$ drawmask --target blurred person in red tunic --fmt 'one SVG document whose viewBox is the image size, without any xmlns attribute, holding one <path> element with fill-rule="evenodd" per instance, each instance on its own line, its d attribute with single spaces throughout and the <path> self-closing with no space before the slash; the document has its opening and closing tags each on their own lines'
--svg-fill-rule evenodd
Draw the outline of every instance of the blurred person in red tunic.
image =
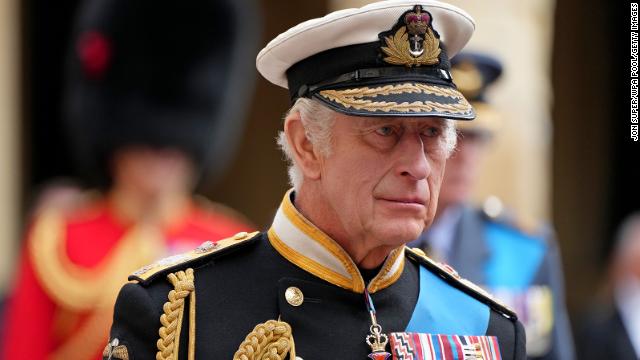
<svg viewBox="0 0 640 360">
<path fill-rule="evenodd" d="M 0 359 L 101 359 L 112 319 L 113 305 L 117 292 L 132 271 L 156 259 L 192 249 L 207 241 L 215 241 L 253 228 L 242 216 L 223 206 L 191 195 L 202 171 L 220 173 L 240 128 L 244 97 L 251 86 L 253 74 L 243 75 L 253 60 L 250 54 L 257 34 L 252 18 L 255 8 L 246 8 L 233 1 L 191 1 L 183 4 L 164 0 L 121 1 L 117 0 L 92 0 L 85 3 L 79 14 L 68 62 L 65 113 L 78 162 L 83 170 L 103 191 L 87 192 L 75 186 L 53 186 L 44 193 L 31 218 L 12 295 L 7 306 Z"/>
</svg>

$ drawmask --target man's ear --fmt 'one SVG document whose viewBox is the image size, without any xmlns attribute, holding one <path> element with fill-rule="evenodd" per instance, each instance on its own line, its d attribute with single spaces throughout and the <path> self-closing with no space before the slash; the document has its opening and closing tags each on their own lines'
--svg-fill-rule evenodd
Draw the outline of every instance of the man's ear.
<svg viewBox="0 0 640 360">
<path fill-rule="evenodd" d="M 320 178 L 321 172 L 321 159 L 320 155 L 315 149 L 313 145 L 306 135 L 306 131 L 301 120 L 301 116 L 299 112 L 293 112 L 286 117 L 284 125 L 284 130 L 289 147 L 294 158 L 305 178 L 316 180 Z"/>
</svg>

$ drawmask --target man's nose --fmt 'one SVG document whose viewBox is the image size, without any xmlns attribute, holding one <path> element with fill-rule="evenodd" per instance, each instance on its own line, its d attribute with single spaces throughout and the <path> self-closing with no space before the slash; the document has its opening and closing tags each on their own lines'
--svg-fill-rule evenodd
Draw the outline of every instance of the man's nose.
<svg viewBox="0 0 640 360">
<path fill-rule="evenodd" d="M 427 155 L 426 154 L 423 140 L 419 133 L 404 133 L 398 145 L 399 157 L 398 173 L 402 176 L 410 177 L 416 180 L 421 180 L 427 178 L 431 170 Z"/>
</svg>

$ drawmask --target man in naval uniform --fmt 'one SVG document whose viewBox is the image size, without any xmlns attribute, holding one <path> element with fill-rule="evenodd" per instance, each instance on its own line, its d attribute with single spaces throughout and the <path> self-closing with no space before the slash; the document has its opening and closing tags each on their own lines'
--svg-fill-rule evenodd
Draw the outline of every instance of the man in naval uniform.
<svg viewBox="0 0 640 360">
<path fill-rule="evenodd" d="M 488 144 L 499 128 L 501 120 L 500 114 L 487 100 L 486 91 L 502 74 L 502 66 L 498 60 L 489 55 L 475 52 L 463 52 L 452 59 L 452 74 L 458 88 L 471 103 L 475 110 L 477 117 L 474 121 L 462 123 L 458 128 L 459 137 L 455 154 L 448 160 L 439 199 L 439 205 L 433 225 L 410 245 L 421 248 L 433 258 L 451 265 L 464 277 L 485 288 L 516 311 L 526 330 L 528 356 L 532 359 L 574 359 L 573 342 L 564 299 L 563 277 L 558 247 L 550 228 L 517 217 L 505 211 L 497 198 L 490 196 L 483 207 L 474 206 L 471 201 L 471 190 L 480 176 L 480 162 Z"/>
<path fill-rule="evenodd" d="M 105 359 L 340 359 L 525 359 L 525 333 L 515 314 L 453 271 L 404 245 L 417 237 L 434 218 L 445 162 L 455 145 L 454 120 L 473 120 L 475 112 L 451 80 L 449 59 L 467 43 L 475 27 L 472 18 L 461 9 L 433 0 L 375 2 L 361 8 L 340 11 L 299 24 L 272 40 L 257 56 L 257 69 L 268 81 L 288 89 L 294 106 L 288 112 L 278 141 L 289 160 L 293 189 L 286 193 L 268 232 L 242 234 L 214 243 L 208 242 L 188 253 L 152 264 L 134 272 L 118 296 L 109 344 L 104 348 Z"/>
</svg>

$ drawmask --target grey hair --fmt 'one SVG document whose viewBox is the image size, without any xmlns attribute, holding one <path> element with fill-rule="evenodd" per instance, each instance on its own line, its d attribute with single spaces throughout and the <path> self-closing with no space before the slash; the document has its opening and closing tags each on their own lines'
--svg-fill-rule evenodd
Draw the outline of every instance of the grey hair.
<svg viewBox="0 0 640 360">
<path fill-rule="evenodd" d="M 289 110 L 285 116 L 285 120 L 292 113 L 299 112 L 302 123 L 305 129 L 305 133 L 307 137 L 316 149 L 322 156 L 326 157 L 331 154 L 332 129 L 335 122 L 335 112 L 327 107 L 317 100 L 306 98 L 299 98 Z M 302 171 L 296 163 L 284 131 L 280 131 L 277 137 L 277 143 L 283 153 L 288 164 L 288 168 L 289 182 L 297 192 L 303 181 Z M 457 139 L 457 135 L 453 121 L 448 119 L 443 119 L 444 123 L 444 146 L 448 158 L 451 155 L 456 145 Z"/>
<path fill-rule="evenodd" d="M 448 159 L 450 157 L 456 147 L 458 136 L 455 125 L 455 121 L 450 119 L 443 119 L 444 124 L 444 130 L 443 128 L 444 135 L 443 137 L 446 156 Z"/>
<path fill-rule="evenodd" d="M 322 104 L 317 100 L 306 98 L 299 98 L 285 115 L 285 119 L 292 113 L 299 112 L 302 123 L 305 129 L 305 133 L 307 137 L 320 154 L 325 157 L 331 155 L 331 147 L 332 129 L 335 121 L 334 112 Z M 298 191 L 303 181 L 303 176 L 299 167 L 296 163 L 289 145 L 284 131 L 280 131 L 277 138 L 277 143 L 284 154 L 288 164 L 288 172 L 290 184 Z"/>
</svg>

